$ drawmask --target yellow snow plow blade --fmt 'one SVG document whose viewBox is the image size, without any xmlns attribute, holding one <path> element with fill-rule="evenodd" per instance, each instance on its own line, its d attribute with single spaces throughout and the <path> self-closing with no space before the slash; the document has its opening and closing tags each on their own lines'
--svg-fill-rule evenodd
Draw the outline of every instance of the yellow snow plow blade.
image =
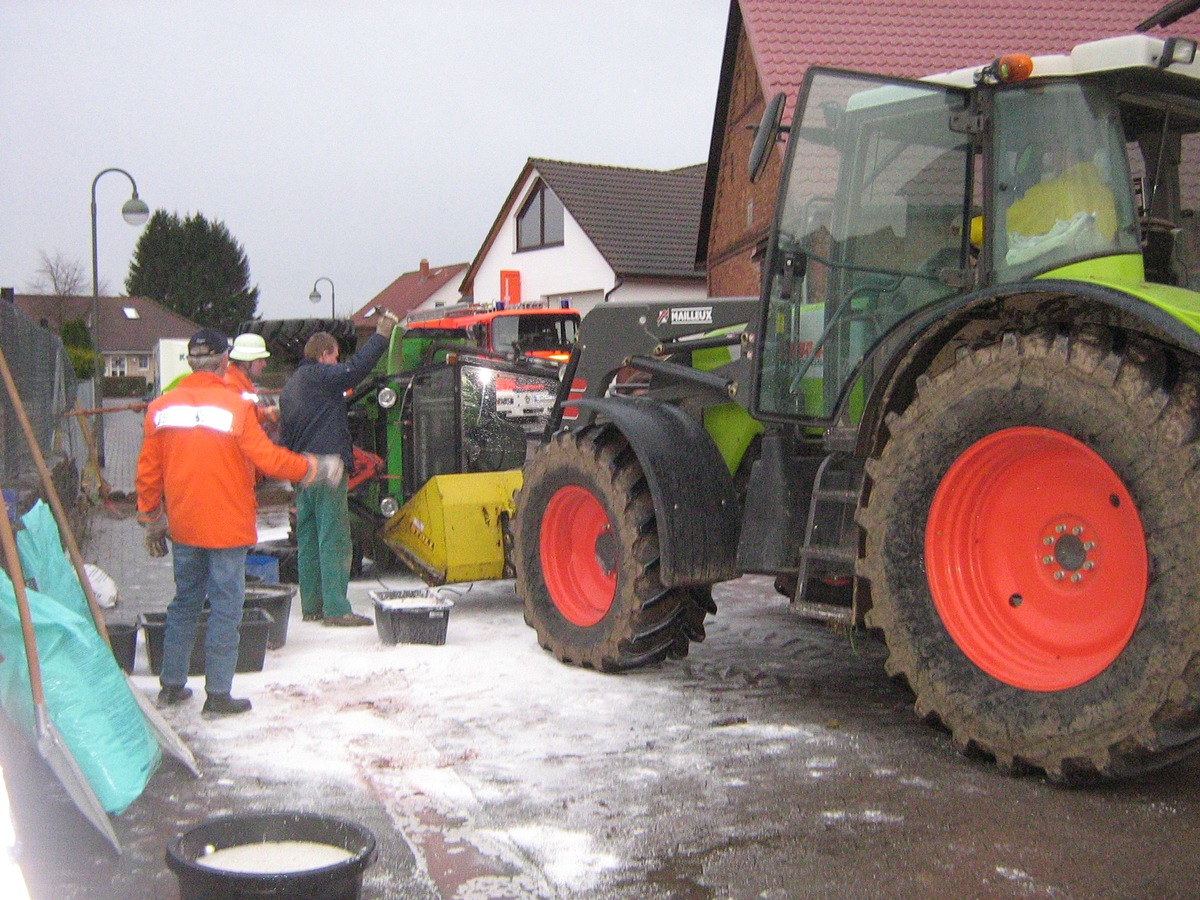
<svg viewBox="0 0 1200 900">
<path fill-rule="evenodd" d="M 451 474 L 432 477 L 383 527 L 383 538 L 388 545 L 414 572 L 431 585 L 504 578 L 504 556 L 501 516 L 511 516 L 514 510 L 513 495 L 523 482 L 520 470 L 498 472 Z"/>
</svg>

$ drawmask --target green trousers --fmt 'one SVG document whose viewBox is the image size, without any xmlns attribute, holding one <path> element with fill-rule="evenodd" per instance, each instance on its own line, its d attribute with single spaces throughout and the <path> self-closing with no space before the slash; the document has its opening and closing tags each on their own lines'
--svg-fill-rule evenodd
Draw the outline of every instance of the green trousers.
<svg viewBox="0 0 1200 900">
<path fill-rule="evenodd" d="M 304 614 L 322 614 L 329 619 L 352 612 L 347 597 L 347 588 L 350 576 L 352 543 L 347 498 L 347 479 L 345 475 L 338 487 L 322 483 L 296 488 L 298 573 L 302 609 Z"/>
</svg>

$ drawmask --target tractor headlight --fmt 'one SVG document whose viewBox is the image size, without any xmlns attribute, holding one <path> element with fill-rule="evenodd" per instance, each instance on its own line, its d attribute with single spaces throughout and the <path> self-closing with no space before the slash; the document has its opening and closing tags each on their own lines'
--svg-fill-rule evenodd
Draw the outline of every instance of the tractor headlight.
<svg viewBox="0 0 1200 900">
<path fill-rule="evenodd" d="M 378 391 L 377 398 L 378 405 L 382 408 L 387 409 L 392 408 L 396 403 L 398 399 L 397 391 L 389 386 L 385 386 Z"/>
<path fill-rule="evenodd" d="M 386 518 L 391 518 L 399 510 L 399 504 L 394 497 L 388 496 L 380 500 L 380 512 Z"/>
</svg>

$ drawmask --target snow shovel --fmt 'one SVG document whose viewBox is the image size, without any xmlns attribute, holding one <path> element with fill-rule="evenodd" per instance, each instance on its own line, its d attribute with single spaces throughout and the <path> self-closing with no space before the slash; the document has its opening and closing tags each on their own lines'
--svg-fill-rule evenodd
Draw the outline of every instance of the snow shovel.
<svg viewBox="0 0 1200 900">
<path fill-rule="evenodd" d="M 24 433 L 64 543 L 86 598 L 91 615 L 100 636 L 111 649 L 111 642 L 103 615 L 86 571 L 84 562 L 55 486 L 17 390 L 2 349 L 0 349 L 0 373 Z M 194 755 L 145 694 L 132 683 L 127 672 L 125 676 L 130 690 L 163 750 L 176 758 L 196 777 L 201 777 Z"/>
<path fill-rule="evenodd" d="M 53 723 L 46 710 L 36 639 L 26 592 L 24 574 L 21 567 L 14 534 L 7 513 L 7 504 L 0 498 L 0 537 L 17 604 L 24 646 L 27 659 L 35 722 L 36 740 L 38 750 L 65 788 L 78 809 L 112 845 L 119 856 L 122 851 L 108 816 Z"/>
</svg>

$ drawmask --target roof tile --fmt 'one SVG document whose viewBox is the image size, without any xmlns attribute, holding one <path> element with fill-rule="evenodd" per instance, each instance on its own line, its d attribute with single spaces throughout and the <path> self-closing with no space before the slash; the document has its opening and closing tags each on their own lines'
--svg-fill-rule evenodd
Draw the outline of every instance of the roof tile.
<svg viewBox="0 0 1200 900">
<path fill-rule="evenodd" d="M 704 164 L 664 171 L 585 164 L 534 158 L 529 162 L 568 210 L 618 276 L 631 277 L 703 278 L 694 265 L 705 173 Z"/>
<path fill-rule="evenodd" d="M 468 267 L 467 262 L 437 267 L 429 267 L 427 262 L 423 260 L 420 269 L 404 273 L 355 313 L 351 317 L 356 325 L 374 325 L 375 321 L 365 315 L 377 306 L 392 312 L 402 319 L 410 312 L 418 307 L 453 279 L 461 275 Z"/>
</svg>

